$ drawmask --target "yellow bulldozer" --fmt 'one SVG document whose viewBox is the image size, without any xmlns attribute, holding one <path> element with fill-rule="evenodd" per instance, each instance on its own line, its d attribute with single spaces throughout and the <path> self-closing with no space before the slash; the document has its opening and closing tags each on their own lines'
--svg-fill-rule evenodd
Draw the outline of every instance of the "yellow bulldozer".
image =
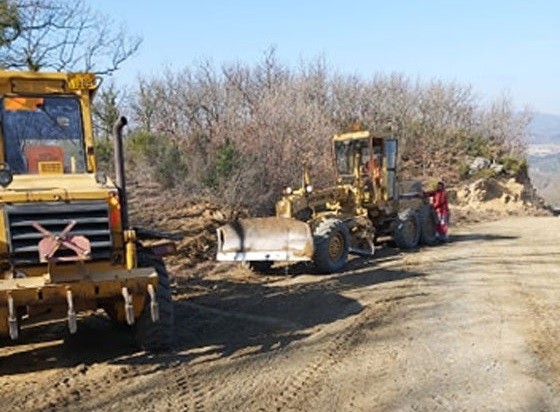
<svg viewBox="0 0 560 412">
<path fill-rule="evenodd" d="M 332 187 L 317 190 L 312 186 L 308 171 L 304 171 L 301 187 L 295 190 L 289 187 L 285 189 L 282 197 L 276 204 L 276 216 L 238 220 L 217 229 L 218 242 L 217 260 L 246 262 L 256 269 L 264 272 L 276 261 L 290 262 L 311 261 L 320 273 L 333 273 L 343 269 L 350 253 L 368 256 L 374 255 L 376 239 L 382 236 L 391 236 L 397 246 L 403 249 L 414 249 L 421 243 L 432 245 L 438 242 L 436 215 L 427 198 L 423 196 L 422 185 L 418 182 L 398 182 L 397 174 L 398 140 L 376 135 L 368 131 L 358 131 L 336 135 L 331 140 L 336 173 L 336 182 Z"/>
<path fill-rule="evenodd" d="M 127 119 L 121 117 L 114 127 L 116 183 L 97 170 L 96 153 L 92 122 L 92 101 L 100 80 L 92 73 L 48 73 L 0 71 L 0 338 L 17 339 L 26 327 L 54 319 L 67 319 L 69 333 L 75 333 L 78 325 L 77 314 L 102 308 L 114 322 L 129 324 L 141 347 L 152 352 L 170 348 L 173 341 L 173 306 L 168 276 L 161 257 L 174 251 L 174 243 L 164 240 L 151 247 L 142 246 L 139 235 L 129 224 L 122 147 L 122 131 Z"/>
</svg>

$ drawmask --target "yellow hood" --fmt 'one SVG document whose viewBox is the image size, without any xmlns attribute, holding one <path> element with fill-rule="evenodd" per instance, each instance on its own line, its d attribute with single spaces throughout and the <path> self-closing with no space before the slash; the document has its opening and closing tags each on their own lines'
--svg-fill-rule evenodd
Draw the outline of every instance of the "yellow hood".
<svg viewBox="0 0 560 412">
<path fill-rule="evenodd" d="M 97 182 L 94 174 L 66 174 L 62 175 L 14 175 L 13 182 L 6 188 L 0 188 L 0 203 L 13 202 L 61 201 L 99 199 L 106 198 L 109 192 L 116 192 L 116 187 L 108 178 L 106 183 L 102 184 Z"/>
</svg>

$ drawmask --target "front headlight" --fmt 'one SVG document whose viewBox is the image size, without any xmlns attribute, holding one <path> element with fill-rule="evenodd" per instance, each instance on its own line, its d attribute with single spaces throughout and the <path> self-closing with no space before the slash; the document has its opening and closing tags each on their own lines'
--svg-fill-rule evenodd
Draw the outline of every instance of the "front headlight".
<svg viewBox="0 0 560 412">
<path fill-rule="evenodd" d="M 0 186 L 4 187 L 4 188 L 10 185 L 13 180 L 13 175 L 11 171 L 11 170 L 7 164 L 3 163 L 4 164 L 0 164 Z"/>
<path fill-rule="evenodd" d="M 285 196 L 286 195 L 291 195 L 293 191 L 293 189 L 289 186 L 285 188 L 283 192 Z"/>
<path fill-rule="evenodd" d="M 313 186 L 311 185 L 306 185 L 305 188 L 306 193 L 310 194 L 313 190 Z"/>
</svg>

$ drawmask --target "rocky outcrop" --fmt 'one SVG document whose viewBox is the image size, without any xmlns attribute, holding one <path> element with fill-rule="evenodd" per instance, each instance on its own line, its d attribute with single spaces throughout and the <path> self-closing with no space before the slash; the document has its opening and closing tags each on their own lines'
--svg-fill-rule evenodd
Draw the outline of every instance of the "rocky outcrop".
<svg viewBox="0 0 560 412">
<path fill-rule="evenodd" d="M 478 179 L 454 190 L 449 190 L 449 199 L 451 203 L 452 213 L 456 216 L 453 220 L 457 223 L 463 221 L 476 221 L 510 215 L 545 215 L 550 213 L 543 201 L 536 193 L 529 178 L 519 174 L 513 177 L 485 178 Z"/>
<path fill-rule="evenodd" d="M 536 196 L 530 182 L 520 183 L 514 178 L 504 179 L 490 178 L 488 179 L 479 179 L 462 188 L 457 191 L 456 202 L 460 205 L 478 205 L 485 204 L 490 202 L 494 205 L 498 204 L 509 205 L 516 205 L 520 207 L 531 206 L 535 203 Z"/>
</svg>

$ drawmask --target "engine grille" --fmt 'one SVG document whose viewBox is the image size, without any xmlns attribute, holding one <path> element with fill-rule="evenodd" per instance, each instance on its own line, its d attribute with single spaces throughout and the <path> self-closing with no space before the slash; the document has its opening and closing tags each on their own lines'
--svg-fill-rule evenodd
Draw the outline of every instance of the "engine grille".
<svg viewBox="0 0 560 412">
<path fill-rule="evenodd" d="M 112 256 L 112 238 L 109 223 L 109 213 L 107 201 L 96 201 L 65 203 L 52 203 L 5 205 L 4 209 L 7 224 L 10 253 L 12 262 L 17 265 L 29 265 L 39 263 L 38 242 L 44 237 L 31 224 L 36 222 L 55 235 L 61 232 L 72 220 L 77 221 L 70 234 L 75 235 L 81 235 L 87 237 L 91 245 L 91 256 L 93 260 L 108 259 Z M 72 251 L 60 249 L 55 256 L 71 256 L 76 254 Z"/>
</svg>

